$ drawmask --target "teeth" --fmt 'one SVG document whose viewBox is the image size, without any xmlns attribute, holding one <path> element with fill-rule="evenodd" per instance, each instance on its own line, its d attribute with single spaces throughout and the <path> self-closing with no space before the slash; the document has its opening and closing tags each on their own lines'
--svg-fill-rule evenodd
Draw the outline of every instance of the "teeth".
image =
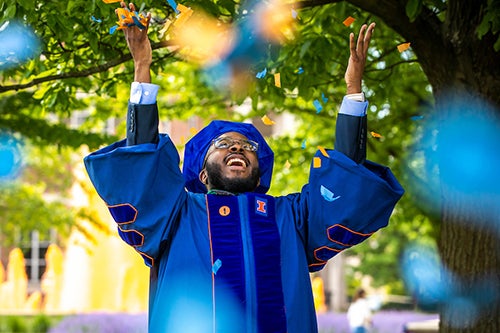
<svg viewBox="0 0 500 333">
<path fill-rule="evenodd" d="M 237 158 L 234 158 L 230 159 L 227 163 L 228 167 L 229 166 L 236 164 L 241 165 L 245 167 L 247 166 L 245 161 L 243 159 Z"/>
</svg>

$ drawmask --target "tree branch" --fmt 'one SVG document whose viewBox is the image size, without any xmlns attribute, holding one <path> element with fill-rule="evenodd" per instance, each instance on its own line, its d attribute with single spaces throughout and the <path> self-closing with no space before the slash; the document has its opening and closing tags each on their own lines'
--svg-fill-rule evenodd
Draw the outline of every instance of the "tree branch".
<svg viewBox="0 0 500 333">
<path fill-rule="evenodd" d="M 98 73 L 103 72 L 107 70 L 123 63 L 132 59 L 130 52 L 116 59 L 114 59 L 106 63 L 99 65 L 80 71 L 70 72 L 36 78 L 29 82 L 24 84 L 6 85 L 4 86 L 0 85 L 0 93 L 14 90 L 16 91 L 26 89 L 37 85 L 42 83 L 56 80 L 60 80 L 72 78 L 86 77 Z M 163 48 L 171 45 L 167 42 L 160 42 L 152 45 L 152 50 Z M 176 53 L 171 51 L 170 56 L 172 56 Z"/>
</svg>

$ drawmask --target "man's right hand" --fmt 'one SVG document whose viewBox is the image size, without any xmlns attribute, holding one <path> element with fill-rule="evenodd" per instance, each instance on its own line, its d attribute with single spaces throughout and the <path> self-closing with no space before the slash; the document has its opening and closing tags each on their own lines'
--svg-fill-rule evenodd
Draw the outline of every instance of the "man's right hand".
<svg viewBox="0 0 500 333">
<path fill-rule="evenodd" d="M 152 60 L 152 50 L 150 41 L 147 34 L 151 15 L 149 12 L 146 17 L 145 29 L 140 29 L 136 26 L 131 26 L 123 29 L 128 46 L 134 61 L 134 81 L 138 82 L 147 83 L 151 83 L 150 67 Z M 128 7 L 130 11 L 136 12 L 136 8 L 134 4 L 130 3 Z M 120 4 L 122 8 L 127 8 L 127 4 L 125 2 L 121 2 Z"/>
</svg>

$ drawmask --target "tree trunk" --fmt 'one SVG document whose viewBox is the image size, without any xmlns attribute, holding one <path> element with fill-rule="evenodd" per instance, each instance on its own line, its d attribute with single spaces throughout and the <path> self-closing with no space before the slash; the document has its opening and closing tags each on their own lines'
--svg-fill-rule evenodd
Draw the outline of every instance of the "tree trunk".
<svg viewBox="0 0 500 333">
<path fill-rule="evenodd" d="M 440 120 L 438 128 L 437 151 L 441 185 L 442 203 L 441 211 L 442 223 L 438 246 L 445 269 L 451 273 L 443 276 L 446 285 L 452 287 L 443 301 L 440 313 L 440 333 L 495 333 L 500 331 L 500 191 L 498 187 L 500 180 L 496 165 L 492 166 L 492 161 L 500 160 L 498 156 L 500 139 L 497 133 L 493 137 L 487 136 L 482 140 L 475 140 L 481 133 L 481 127 L 475 127 L 472 121 L 465 121 L 458 130 L 449 131 L 446 127 L 453 126 L 454 119 L 478 119 L 487 124 L 498 120 L 491 108 L 483 103 L 479 104 L 475 102 L 476 96 L 471 96 L 465 92 L 457 92 L 453 95 L 447 95 L 441 99 L 437 99 L 437 111 Z M 452 168 L 461 168 L 460 163 L 465 164 L 477 158 L 474 162 L 481 164 L 474 177 L 467 176 L 466 172 L 458 175 L 463 178 L 453 179 L 448 176 Z M 484 145 L 489 147 L 487 156 L 475 156 L 471 154 L 481 149 Z M 454 156 L 458 159 L 451 164 L 448 160 Z M 459 135 L 449 137 L 450 133 L 463 133 Z M 463 148 L 469 143 L 473 145 L 467 149 Z"/>
</svg>

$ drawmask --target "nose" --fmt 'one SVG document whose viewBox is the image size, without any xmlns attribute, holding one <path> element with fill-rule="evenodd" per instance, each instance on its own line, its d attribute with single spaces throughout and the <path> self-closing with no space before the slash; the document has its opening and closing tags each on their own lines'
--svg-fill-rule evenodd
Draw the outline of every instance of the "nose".
<svg viewBox="0 0 500 333">
<path fill-rule="evenodd" d="M 238 140 L 233 140 L 233 142 L 231 146 L 230 145 L 229 150 L 234 151 L 232 152 L 242 151 L 244 150 L 242 146 L 242 142 Z"/>
</svg>

